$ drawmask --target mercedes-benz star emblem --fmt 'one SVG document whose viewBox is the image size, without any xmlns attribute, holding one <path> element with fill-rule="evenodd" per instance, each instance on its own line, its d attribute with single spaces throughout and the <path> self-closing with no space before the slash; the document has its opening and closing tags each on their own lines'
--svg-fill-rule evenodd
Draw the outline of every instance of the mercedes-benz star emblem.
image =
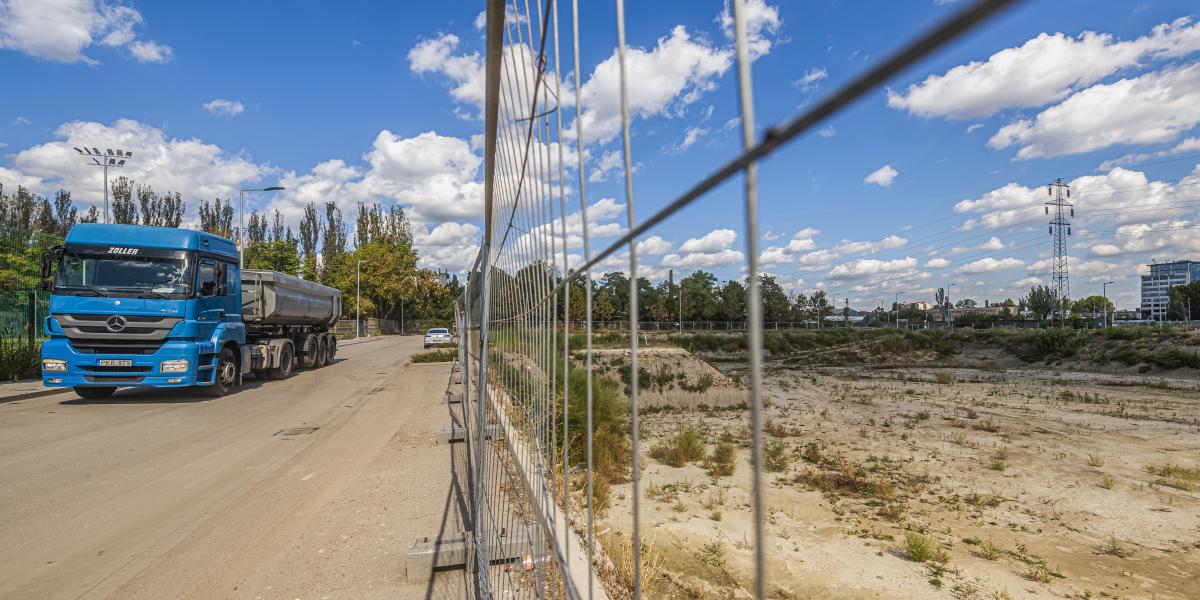
<svg viewBox="0 0 1200 600">
<path fill-rule="evenodd" d="M 125 329 L 127 323 L 126 318 L 120 315 L 112 315 L 105 321 L 106 327 L 110 332 L 116 333 Z"/>
</svg>

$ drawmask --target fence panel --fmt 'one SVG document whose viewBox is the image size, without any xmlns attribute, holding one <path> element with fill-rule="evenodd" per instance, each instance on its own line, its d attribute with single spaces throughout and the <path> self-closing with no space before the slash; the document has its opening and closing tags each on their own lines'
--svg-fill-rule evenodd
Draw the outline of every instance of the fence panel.
<svg viewBox="0 0 1200 600">
<path fill-rule="evenodd" d="M 749 394 L 753 479 L 754 598 L 765 599 L 767 578 L 760 388 L 764 322 L 759 298 L 756 163 L 972 27 L 984 21 L 1014 0 L 981 0 L 965 8 L 795 117 L 770 129 L 757 141 L 744 0 L 731 0 L 737 65 L 737 88 L 743 151 L 641 222 L 635 220 L 634 175 L 630 138 L 629 86 L 654 84 L 626 79 L 625 1 L 616 0 L 615 59 L 620 91 L 621 142 L 627 233 L 596 254 L 590 246 L 586 177 L 587 133 L 579 93 L 572 93 L 573 106 L 565 105 L 560 73 L 574 73 L 573 90 L 581 90 L 580 33 L 583 28 L 576 0 L 569 5 L 571 64 L 560 63 L 559 2 L 486 1 L 484 176 L 484 232 L 480 251 L 455 310 L 470 474 L 467 497 L 474 592 L 480 597 L 641 598 L 642 590 L 638 376 L 630 377 L 627 395 L 612 405 L 614 392 L 593 375 L 592 334 L 600 325 L 592 317 L 592 271 L 619 261 L 628 266 L 630 316 L 603 324 L 604 329 L 628 332 L 630 373 L 638 373 L 637 241 L 650 230 L 727 180 L 742 175 L 748 288 L 745 322 L 724 322 L 724 331 L 745 331 L 750 359 Z M 621 476 L 631 484 L 629 542 L 619 569 L 609 562 L 593 532 L 598 488 Z M 559 315 L 571 315 L 569 282 L 581 279 L 585 293 L 584 320 L 574 326 Z M 715 323 L 652 324 L 651 332 L 721 330 Z M 585 332 L 583 348 L 570 348 L 572 328 Z M 567 246 L 579 233 L 581 256 L 573 260 Z M 803 328 L 805 323 L 770 323 L 774 329 Z M 570 131 L 564 131 L 564 111 L 574 109 Z M 604 464 L 598 464 L 597 443 L 602 444 Z M 612 417 L 614 405 L 627 413 Z M 614 38 L 596 34 L 603 45 Z M 576 170 L 568 183 L 567 166 Z"/>
</svg>

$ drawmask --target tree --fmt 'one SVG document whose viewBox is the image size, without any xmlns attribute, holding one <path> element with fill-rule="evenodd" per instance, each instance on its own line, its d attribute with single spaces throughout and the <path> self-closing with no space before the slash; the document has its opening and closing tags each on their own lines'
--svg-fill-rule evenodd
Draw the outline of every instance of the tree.
<svg viewBox="0 0 1200 600">
<path fill-rule="evenodd" d="M 1032 286 L 1029 293 L 1024 299 L 1024 303 L 1027 308 L 1038 316 L 1039 319 L 1044 319 L 1049 317 L 1055 310 L 1058 303 L 1052 290 L 1047 286 Z"/>
<path fill-rule="evenodd" d="M 680 281 L 683 306 L 683 319 L 695 321 L 712 319 L 718 313 L 718 281 L 713 274 L 703 271 L 695 271 Z"/>
<path fill-rule="evenodd" d="M 320 226 L 315 205 L 311 202 L 305 207 L 304 216 L 299 225 L 300 236 L 299 240 L 302 265 L 301 269 L 302 277 L 311 281 L 317 281 L 319 277 L 317 254 L 320 232 Z"/>
<path fill-rule="evenodd" d="M 1200 314 L 1200 282 L 1195 282 L 1190 284 L 1171 287 L 1168 292 L 1168 305 L 1166 319 L 1171 320 L 1196 320 Z M 1189 315 L 1189 299 L 1191 312 Z"/>
<path fill-rule="evenodd" d="M 975 300 L 967 298 L 958 301 L 955 305 L 958 308 L 974 308 L 978 305 Z"/>
<path fill-rule="evenodd" d="M 162 195 L 156 194 L 150 186 L 139 184 L 136 189 L 143 225 L 163 227 L 179 227 L 182 221 L 185 209 L 185 204 L 180 194 L 168 192 Z"/>
<path fill-rule="evenodd" d="M 110 188 L 111 194 L 111 208 L 112 222 L 119 224 L 138 224 L 138 213 L 137 206 L 133 198 L 133 182 L 126 177 L 120 175 L 112 183 Z"/>
<path fill-rule="evenodd" d="M 763 310 L 763 320 L 768 322 L 785 321 L 790 317 L 791 304 L 787 295 L 772 275 L 760 275 L 760 294 Z"/>
<path fill-rule="evenodd" d="M 602 277 L 599 283 L 602 289 L 607 291 L 613 312 L 610 318 L 627 319 L 629 311 L 629 279 L 622 271 L 615 271 L 606 274 Z"/>
<path fill-rule="evenodd" d="M 222 201 L 219 197 L 211 202 L 201 202 L 199 208 L 200 230 L 231 239 L 233 238 L 233 218 L 234 214 L 231 200 Z"/>
<path fill-rule="evenodd" d="M 823 321 L 827 315 L 832 314 L 832 307 L 828 300 L 825 290 L 817 290 L 812 294 L 810 302 L 814 316 L 819 323 Z"/>
<path fill-rule="evenodd" d="M 601 321 L 610 321 L 616 313 L 616 306 L 612 294 L 607 286 L 600 285 L 597 292 L 594 293 L 593 302 L 593 319 Z"/>
<path fill-rule="evenodd" d="M 1106 311 L 1110 314 L 1116 311 L 1113 302 L 1101 295 L 1092 295 L 1075 302 L 1072 311 L 1079 313 L 1101 313 Z"/>
<path fill-rule="evenodd" d="M 70 229 L 79 221 L 78 211 L 74 206 L 72 201 L 70 192 L 59 189 L 55 196 L 53 208 L 54 212 L 55 234 L 59 237 L 65 238 Z"/>
<path fill-rule="evenodd" d="M 326 203 L 325 208 L 326 219 L 324 225 L 322 238 L 321 259 L 325 270 L 330 269 L 335 262 L 346 253 L 347 235 L 342 213 L 335 203 L 331 201 Z M 322 283 L 326 281 L 325 273 L 321 272 Z"/>
<path fill-rule="evenodd" d="M 742 283 L 736 280 L 731 279 L 721 288 L 720 297 L 720 314 L 721 318 L 727 321 L 742 321 L 746 319 L 746 290 Z"/>
</svg>

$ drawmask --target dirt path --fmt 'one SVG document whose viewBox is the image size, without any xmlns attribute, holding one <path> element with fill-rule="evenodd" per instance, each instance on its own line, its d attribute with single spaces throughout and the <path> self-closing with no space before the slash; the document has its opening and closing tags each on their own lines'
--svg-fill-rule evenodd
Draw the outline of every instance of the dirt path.
<svg viewBox="0 0 1200 600">
<path fill-rule="evenodd" d="M 412 536 L 440 529 L 450 487 L 450 452 L 432 443 L 437 430 L 447 426 L 448 416 L 442 400 L 449 364 L 409 365 L 406 358 L 421 344 L 415 336 L 341 347 L 337 364 L 263 386 L 249 378 L 240 393 L 214 400 L 194 394 L 124 392 L 105 402 L 86 402 L 65 394 L 0 405 L 0 598 L 207 598 L 438 597 L 460 584 L 453 573 L 430 584 L 405 580 L 405 550 Z"/>
</svg>

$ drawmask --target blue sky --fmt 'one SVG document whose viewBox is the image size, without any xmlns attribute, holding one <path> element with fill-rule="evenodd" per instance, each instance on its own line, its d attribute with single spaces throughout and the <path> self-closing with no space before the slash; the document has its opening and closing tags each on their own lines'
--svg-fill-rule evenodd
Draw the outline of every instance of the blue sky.
<svg viewBox="0 0 1200 600">
<path fill-rule="evenodd" d="M 1078 217 L 1071 246 L 1073 297 L 1096 293 L 1104 280 L 1122 308 L 1136 306 L 1138 269 L 1152 259 L 1200 258 L 1196 230 L 1200 152 L 1200 31 L 1192 2 L 1027 2 L 947 48 L 767 160 L 761 170 L 764 267 L 796 292 L 822 288 L 862 309 L 894 296 L 931 300 L 933 289 L 954 281 L 954 297 L 1000 300 L 1049 279 L 1049 241 L 1042 213 L 1045 184 L 1059 177 L 1076 184 Z M 7 84 L 0 104 L 0 183 L 48 192 L 65 186 L 83 206 L 100 200 L 100 175 L 73 157 L 73 143 L 133 147 L 138 158 L 125 174 L 184 195 L 192 210 L 203 199 L 235 196 L 239 185 L 285 184 L 287 192 L 253 197 L 254 208 L 282 211 L 294 224 L 307 201 L 336 201 L 350 214 L 359 200 L 408 205 L 425 265 L 459 270 L 471 264 L 480 230 L 479 67 L 484 35 L 476 26 L 482 2 L 420 3 L 209 3 L 0 0 L 0 70 Z M 638 79 L 631 93 L 642 114 L 633 125 L 638 215 L 647 216 L 739 149 L 731 44 L 721 25 L 722 2 L 642 2 L 629 7 L 628 44 L 674 77 Z M 750 1 L 756 38 L 755 93 L 760 124 L 778 123 L 868 67 L 900 44 L 962 6 L 953 2 L 816 2 Z M 645 272 L 659 277 L 667 266 L 711 269 L 723 278 L 738 276 L 745 257 L 739 184 L 728 184 L 661 226 L 645 244 Z M 612 3 L 584 3 L 582 63 L 587 111 L 605 115 L 605 81 L 589 77 L 613 52 L 615 33 Z M 585 162 L 597 233 L 619 235 L 624 197 L 619 172 L 605 170 L 605 155 L 620 149 L 619 138 L 591 142 Z M 562 27 L 569 27 L 569 5 L 562 6 Z"/>
</svg>

